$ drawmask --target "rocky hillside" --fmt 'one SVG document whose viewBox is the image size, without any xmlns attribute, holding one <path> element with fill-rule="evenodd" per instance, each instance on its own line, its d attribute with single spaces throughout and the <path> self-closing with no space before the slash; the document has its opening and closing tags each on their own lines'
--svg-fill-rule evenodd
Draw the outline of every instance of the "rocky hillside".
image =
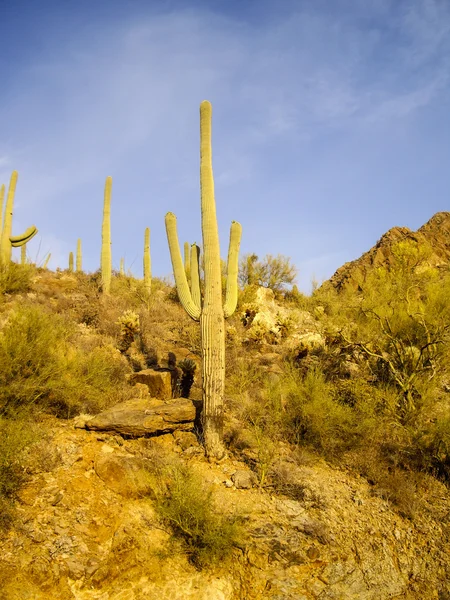
<svg viewBox="0 0 450 600">
<path fill-rule="evenodd" d="M 158 366 L 157 353 L 191 357 L 198 363 L 198 330 L 164 288 L 155 293 L 154 302 L 142 307 L 133 295 L 133 281 L 118 279 L 108 300 L 93 293 L 91 277 L 39 272 L 29 292 L 6 294 L 0 308 L 3 341 L 12 334 L 16 363 L 24 352 L 26 362 L 24 374 L 29 380 L 34 357 L 18 344 L 20 328 L 31 319 L 34 329 L 44 319 L 54 319 L 55 330 L 62 325 L 61 317 L 73 319 L 76 327 L 59 347 L 59 338 L 54 338 L 56 354 L 46 360 L 65 360 L 64 386 L 57 380 L 47 392 L 49 402 L 33 415 L 41 433 L 13 467 L 20 469 L 22 483 L 14 497 L 15 512 L 9 527 L 0 532 L 0 600 L 346 600 L 449 600 L 450 500 L 447 487 L 428 472 L 407 479 L 391 460 L 379 485 L 376 480 L 378 457 L 374 458 L 371 474 L 360 475 L 350 457 L 352 449 L 359 457 L 369 455 L 371 446 L 357 447 L 347 443 L 361 418 L 348 424 L 352 404 L 359 405 L 347 370 L 344 380 L 349 407 L 327 397 L 327 385 L 315 376 L 306 384 L 303 412 L 293 413 L 293 388 L 275 395 L 276 385 L 304 385 L 286 363 L 286 355 L 300 344 L 302 360 L 316 366 L 322 355 L 333 361 L 360 360 L 349 373 L 362 374 L 362 359 L 338 355 L 335 345 L 327 349 L 323 328 L 324 311 L 277 303 L 269 290 L 260 290 L 241 306 L 234 321 L 228 325 L 226 430 L 227 456 L 217 464 L 205 460 L 196 418 L 200 395 L 198 371 L 190 399 L 173 398 L 173 360 Z M 224 560 L 201 564 L 191 559 L 208 542 L 201 536 L 187 538 L 184 518 L 198 506 L 198 490 L 205 502 L 213 502 L 215 519 L 239 518 L 240 533 Z M 167 518 L 167 490 L 182 473 L 189 473 L 199 487 L 182 489 L 176 516 Z M 107 399 L 96 396 L 94 369 L 101 371 L 115 361 L 114 386 Z M 131 327 L 133 344 L 145 324 L 154 366 L 145 365 L 144 345 L 125 350 L 124 343 Z M 301 430 L 306 442 L 283 436 L 282 427 L 290 427 L 291 414 L 304 419 Z M 90 376 L 91 386 L 78 393 L 77 378 Z M 389 426 L 380 426 L 369 437 L 388 438 Z M 322 419 L 313 438 L 314 418 Z M 400 426 L 394 426 L 394 437 L 400 440 Z M 364 394 L 364 381 L 354 380 Z M 40 396 L 44 371 L 40 364 Z M 70 366 L 80 360 L 80 370 Z"/>
<path fill-rule="evenodd" d="M 393 247 L 400 242 L 408 241 L 417 247 L 428 248 L 429 252 L 426 258 L 427 265 L 434 267 L 439 267 L 450 264 L 450 212 L 441 212 L 435 214 L 430 220 L 415 232 L 405 227 L 394 227 L 384 234 L 376 244 L 359 258 L 353 261 L 346 263 L 338 269 L 330 279 L 329 282 L 335 289 L 340 290 L 346 288 L 357 289 L 359 284 L 364 281 L 368 272 L 377 267 L 384 266 L 390 267 L 395 259 L 392 251 Z"/>
</svg>

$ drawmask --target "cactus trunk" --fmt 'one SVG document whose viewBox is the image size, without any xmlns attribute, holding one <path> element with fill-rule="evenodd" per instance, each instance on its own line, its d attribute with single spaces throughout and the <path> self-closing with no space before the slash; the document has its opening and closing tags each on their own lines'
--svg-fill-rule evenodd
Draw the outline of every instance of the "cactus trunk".
<svg viewBox="0 0 450 600">
<path fill-rule="evenodd" d="M 150 243 L 150 229 L 147 227 L 144 234 L 144 254 L 143 261 L 144 283 L 144 287 L 147 295 L 150 296 L 151 292 L 151 286 L 152 282 L 151 277 L 151 266 Z"/>
<path fill-rule="evenodd" d="M 82 252 L 81 239 L 78 239 L 77 242 L 76 262 L 76 272 L 82 272 Z"/>
<path fill-rule="evenodd" d="M 201 332 L 203 389 L 203 405 L 202 418 L 205 449 L 208 457 L 219 459 L 223 457 L 225 452 L 223 444 L 223 403 L 225 376 L 225 328 L 224 317 L 231 315 L 235 308 L 237 296 L 237 267 L 241 230 L 239 223 L 232 223 L 228 261 L 228 275 L 236 279 L 227 283 L 226 311 L 222 306 L 222 282 L 220 252 L 213 180 L 211 146 L 211 104 L 205 100 L 200 107 L 200 123 L 201 155 L 200 159 L 202 232 L 205 270 L 204 297 L 201 305 L 198 271 L 198 251 L 195 245 L 190 262 L 191 278 L 196 278 L 196 282 L 191 281 L 191 291 L 189 288 L 185 266 L 182 261 L 176 230 L 176 217 L 171 213 L 166 214 L 166 227 L 175 279 L 179 297 L 184 308 L 193 319 L 200 320 Z"/>
<path fill-rule="evenodd" d="M 103 222 L 102 225 L 102 240 L 101 263 L 101 272 L 102 290 L 104 294 L 109 294 L 110 290 L 112 266 L 111 251 L 111 240 L 110 217 L 111 190 L 112 186 L 112 177 L 107 177 L 105 185 L 104 196 Z"/>
<path fill-rule="evenodd" d="M 26 263 L 26 244 L 25 244 L 21 246 L 21 265 L 25 265 Z"/>
<path fill-rule="evenodd" d="M 12 221 L 14 197 L 18 176 L 17 171 L 13 171 L 10 181 L 5 211 L 4 215 L 3 230 L 1 241 L 0 256 L 0 262 L 4 265 L 8 265 L 11 260 L 11 256 L 12 248 L 10 240 L 12 229 Z"/>
</svg>

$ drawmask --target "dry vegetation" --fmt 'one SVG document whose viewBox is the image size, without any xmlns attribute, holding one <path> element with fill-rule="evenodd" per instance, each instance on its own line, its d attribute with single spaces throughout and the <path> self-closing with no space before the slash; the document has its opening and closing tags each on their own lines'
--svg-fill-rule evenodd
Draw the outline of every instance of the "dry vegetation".
<svg viewBox="0 0 450 600">
<path fill-rule="evenodd" d="M 243 459 L 253 468 L 262 487 L 297 500 L 305 498 L 305 489 L 294 476 L 297 466 L 314 463 L 318 456 L 366 478 L 375 494 L 387 499 L 400 514 L 413 520 L 421 505 L 421 488 L 427 475 L 448 483 L 450 479 L 450 438 L 449 373 L 450 273 L 417 267 L 421 260 L 410 247 L 400 248 L 397 269 L 376 271 L 362 284 L 363 292 L 339 295 L 326 285 L 307 298 L 295 289 L 277 295 L 280 311 L 273 330 L 262 323 L 251 332 L 255 314 L 253 285 L 242 290 L 238 311 L 228 324 L 227 342 L 226 441 L 230 452 Z M 199 357 L 199 332 L 175 300 L 172 288 L 161 281 L 154 281 L 152 297 L 147 301 L 142 282 L 127 276 L 113 276 L 110 297 L 100 297 L 98 275 L 55 273 L 29 266 L 14 265 L 0 274 L 0 526 L 5 529 L 14 525 L 14 500 L 28 473 L 27 458 L 45 434 L 45 415 L 51 414 L 65 420 L 81 413 L 94 413 L 131 396 L 124 374 L 156 363 L 172 351 L 192 376 Z M 225 558 L 240 540 L 240 519 L 215 512 L 212 494 L 184 465 L 167 464 L 162 458 L 153 462 L 164 476 L 152 493 L 162 521 L 182 540 L 193 563 L 200 567 Z M 304 341 L 297 320 L 306 314 L 320 344 Z M 200 382 L 197 368 L 192 394 L 199 397 Z"/>
</svg>

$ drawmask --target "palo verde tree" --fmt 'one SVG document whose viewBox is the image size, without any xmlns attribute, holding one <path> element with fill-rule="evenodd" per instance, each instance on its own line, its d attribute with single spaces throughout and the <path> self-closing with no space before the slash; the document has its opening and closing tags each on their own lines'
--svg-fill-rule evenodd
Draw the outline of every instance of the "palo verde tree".
<svg viewBox="0 0 450 600">
<path fill-rule="evenodd" d="M 202 355 L 203 405 L 202 418 L 205 450 L 208 457 L 219 459 L 224 456 L 223 435 L 223 402 L 225 378 L 225 328 L 224 319 L 234 313 L 237 302 L 237 292 L 238 256 L 242 228 L 239 223 L 233 222 L 231 226 L 228 259 L 228 272 L 225 305 L 222 300 L 220 251 L 214 192 L 211 145 L 211 127 L 212 107 L 208 101 L 203 101 L 200 106 L 200 167 L 201 189 L 201 214 L 204 260 L 204 295 L 202 303 L 196 288 L 190 290 L 179 246 L 176 224 L 176 216 L 172 213 L 167 213 L 165 220 L 168 240 L 176 285 L 180 301 L 190 317 L 200 322 Z M 191 256 L 191 281 L 197 258 Z"/>
</svg>

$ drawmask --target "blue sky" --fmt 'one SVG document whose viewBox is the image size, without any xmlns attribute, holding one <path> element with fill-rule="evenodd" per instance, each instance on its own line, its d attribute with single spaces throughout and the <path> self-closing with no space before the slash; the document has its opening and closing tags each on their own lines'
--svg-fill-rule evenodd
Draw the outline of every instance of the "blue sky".
<svg viewBox="0 0 450 600">
<path fill-rule="evenodd" d="M 65 267 L 79 236 L 83 242 L 84 270 L 93 271 L 99 267 L 104 183 L 108 174 L 113 177 L 111 217 L 113 266 L 118 269 L 121 256 L 132 273 L 141 277 L 144 229 L 150 226 L 153 275 L 169 276 L 171 269 L 163 218 L 168 210 L 177 214 L 180 242 L 201 242 L 199 186 L 199 103 L 206 98 L 213 104 L 213 162 L 222 256 L 226 257 L 230 222 L 237 219 L 244 226 L 241 253 L 286 254 L 299 269 L 298 286 L 308 293 L 313 278 L 323 281 L 345 262 L 357 258 L 392 226 L 419 227 L 438 211 L 450 209 L 450 1 L 444 0 L 217 0 L 204 1 L 148 0 L 0 0 L 0 83 L 0 183 L 8 184 L 11 170 L 19 170 L 13 226 L 16 235 L 33 223 L 40 231 L 28 248 L 32 260 L 42 260 L 51 251 L 50 268 Z"/>
</svg>

